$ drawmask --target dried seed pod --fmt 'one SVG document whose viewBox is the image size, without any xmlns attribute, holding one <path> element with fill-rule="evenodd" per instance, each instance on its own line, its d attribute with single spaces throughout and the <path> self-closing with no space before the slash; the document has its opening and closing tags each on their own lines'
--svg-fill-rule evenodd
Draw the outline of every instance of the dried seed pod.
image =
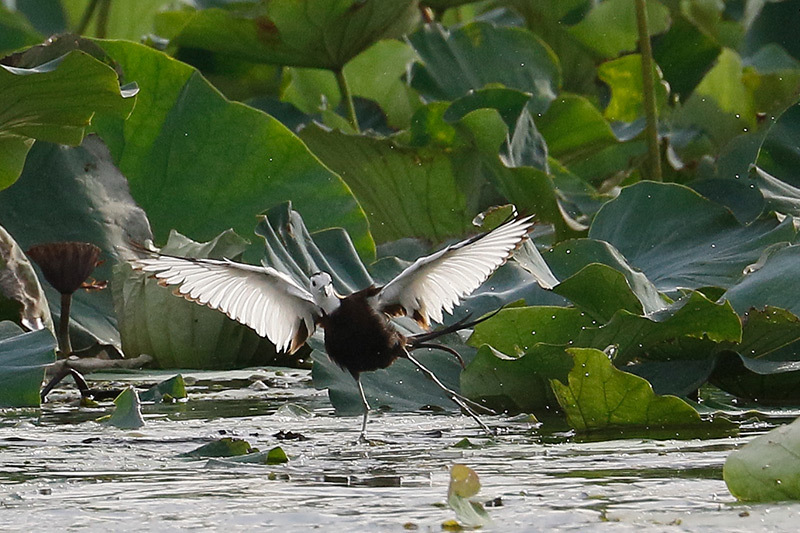
<svg viewBox="0 0 800 533">
<path fill-rule="evenodd" d="M 82 242 L 54 242 L 32 246 L 26 253 L 41 269 L 46 280 L 62 294 L 71 294 L 81 287 L 97 265 L 101 249 L 93 244 Z"/>
</svg>

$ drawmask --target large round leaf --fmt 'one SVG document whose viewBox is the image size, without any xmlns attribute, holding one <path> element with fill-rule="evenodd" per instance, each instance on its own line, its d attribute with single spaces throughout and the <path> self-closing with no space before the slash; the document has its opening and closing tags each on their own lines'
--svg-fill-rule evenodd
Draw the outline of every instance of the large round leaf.
<svg viewBox="0 0 800 533">
<path fill-rule="evenodd" d="M 76 50 L 44 64 L 30 68 L 11 67 L 0 63 L 0 147 L 0 189 L 7 187 L 17 179 L 22 169 L 27 153 L 35 139 L 72 145 L 80 144 L 85 131 L 95 113 L 109 113 L 123 119 L 128 116 L 134 104 L 135 89 L 121 91 L 116 71 L 84 52 Z"/>
<path fill-rule="evenodd" d="M 560 71 L 557 58 L 549 48 L 531 32 L 517 28 L 499 28 L 487 23 L 475 22 L 449 33 L 439 25 L 427 25 L 408 38 L 423 62 L 415 66 L 411 85 L 430 98 L 440 100 L 454 100 L 465 95 L 471 90 L 483 89 L 487 84 L 502 84 L 506 87 L 532 93 L 531 111 L 543 112 L 555 97 L 560 85 Z"/>
<path fill-rule="evenodd" d="M 129 42 L 107 41 L 101 45 L 122 67 L 128 79 L 139 80 L 142 95 L 128 121 L 103 120 L 96 123 L 96 130 L 106 140 L 120 169 L 128 178 L 133 196 L 148 213 L 157 239 L 164 240 L 171 228 L 196 239 L 209 239 L 230 226 L 244 236 L 251 234 L 256 214 L 273 205 L 289 200 L 304 215 L 309 228 L 319 229 L 336 225 L 349 229 L 360 252 L 369 259 L 374 256 L 374 247 L 363 212 L 344 183 L 313 156 L 298 138 L 272 117 L 247 106 L 226 100 L 194 69 L 155 50 Z"/>
<path fill-rule="evenodd" d="M 275 0 L 261 3 L 225 3 L 218 7 L 193 11 L 187 10 L 166 13 L 158 19 L 158 30 L 171 38 L 171 44 L 183 47 L 206 50 L 266 63 L 339 70 L 352 58 L 380 39 L 399 37 L 415 23 L 418 17 L 415 2 L 411 0 L 331 0 L 322 2 L 318 0 Z"/>
<path fill-rule="evenodd" d="M 455 163 L 446 153 L 404 146 L 390 138 L 374 138 L 347 134 L 336 131 L 325 131 L 317 126 L 310 126 L 301 133 L 303 139 L 315 153 L 347 182 L 370 217 L 372 232 L 378 243 L 410 236 L 428 238 L 435 241 L 462 234 L 469 229 L 474 214 L 467 209 L 467 196 L 462 188 Z"/>
<path fill-rule="evenodd" d="M 763 261 L 754 267 L 737 283 L 728 289 L 724 296 L 741 315 L 752 307 L 761 308 L 768 305 L 785 309 L 800 316 L 800 287 L 796 281 L 800 275 L 800 244 L 782 247 L 776 247 L 763 257 Z"/>
<path fill-rule="evenodd" d="M 745 267 L 756 262 L 764 249 L 773 243 L 793 240 L 796 233 L 789 219 L 781 223 L 769 218 L 758 220 L 747 226 L 740 224 L 729 210 L 702 197 L 690 189 L 680 185 L 642 182 L 623 189 L 618 198 L 607 203 L 598 213 L 590 229 L 589 236 L 594 239 L 607 241 L 620 251 L 632 266 L 641 269 L 660 291 L 669 292 L 681 288 L 697 288 L 709 286 L 729 287 L 739 279 Z"/>
</svg>

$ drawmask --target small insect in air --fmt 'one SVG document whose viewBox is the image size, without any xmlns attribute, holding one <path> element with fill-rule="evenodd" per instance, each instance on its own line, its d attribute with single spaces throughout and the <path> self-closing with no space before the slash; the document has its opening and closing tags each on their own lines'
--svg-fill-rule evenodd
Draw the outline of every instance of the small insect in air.
<svg viewBox="0 0 800 533">
<path fill-rule="evenodd" d="M 442 335 L 475 325 L 479 320 L 467 323 L 465 319 L 449 326 L 410 336 L 403 335 L 392 325 L 391 317 L 409 316 L 427 330 L 432 322 L 442 323 L 443 311 L 451 313 L 455 305 L 485 282 L 491 274 L 505 262 L 527 237 L 532 226 L 531 217 L 511 219 L 490 231 L 482 233 L 420 258 L 383 286 L 371 286 L 348 295 L 337 294 L 328 272 L 317 272 L 311 276 L 309 286 L 304 287 L 287 275 L 271 267 L 250 265 L 227 260 L 183 258 L 147 250 L 149 257 L 130 260 L 134 268 L 151 274 L 163 285 L 174 285 L 176 295 L 223 312 L 231 318 L 248 326 L 274 343 L 279 351 L 296 352 L 319 325 L 324 330 L 325 348 L 330 359 L 353 376 L 357 385 L 364 410 L 360 440 L 365 440 L 369 407 L 360 379 L 360 373 L 389 367 L 398 357 L 409 360 L 479 424 L 487 433 L 493 434 L 474 410 L 485 409 L 447 387 L 410 353 L 417 348 L 435 348 L 445 350 L 461 359 L 452 348 L 430 342 Z"/>
</svg>

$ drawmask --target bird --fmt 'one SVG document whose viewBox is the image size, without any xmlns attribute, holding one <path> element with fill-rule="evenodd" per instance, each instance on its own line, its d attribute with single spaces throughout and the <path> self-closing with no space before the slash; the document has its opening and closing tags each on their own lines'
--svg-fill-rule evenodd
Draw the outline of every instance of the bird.
<svg viewBox="0 0 800 533">
<path fill-rule="evenodd" d="M 419 258 L 382 286 L 374 284 L 344 296 L 336 292 L 330 273 L 318 271 L 309 276 L 307 286 L 271 266 L 239 263 L 226 258 L 214 259 L 180 257 L 137 246 L 142 255 L 129 259 L 133 268 L 155 277 L 161 286 L 174 286 L 173 294 L 220 311 L 270 340 L 279 352 L 295 353 L 320 326 L 323 330 L 325 351 L 330 359 L 354 378 L 364 410 L 359 441 L 366 441 L 366 429 L 370 408 L 360 378 L 362 373 L 389 367 L 396 359 L 407 359 L 478 423 L 487 434 L 493 434 L 474 409 L 492 412 L 449 388 L 411 354 L 417 348 L 435 348 L 447 351 L 464 363 L 454 349 L 430 342 L 443 335 L 473 326 L 488 317 L 468 322 L 469 316 L 449 326 L 430 330 L 431 322 L 443 323 L 443 311 L 451 314 L 458 303 L 484 283 L 496 269 L 503 265 L 528 236 L 533 226 L 532 217 L 511 217 L 492 230 L 483 232 Z M 427 331 L 416 335 L 403 335 L 390 320 L 401 315 L 411 318 Z"/>
</svg>

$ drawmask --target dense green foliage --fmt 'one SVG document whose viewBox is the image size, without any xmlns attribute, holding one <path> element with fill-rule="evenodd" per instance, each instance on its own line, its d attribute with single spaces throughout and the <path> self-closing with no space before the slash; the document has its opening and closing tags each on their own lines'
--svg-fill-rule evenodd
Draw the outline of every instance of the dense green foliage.
<svg viewBox="0 0 800 533">
<path fill-rule="evenodd" d="M 121 346 L 128 356 L 150 352 L 161 366 L 240 366 L 253 363 L 266 350 L 252 332 L 151 286 L 120 264 L 120 246 L 154 236 L 170 249 L 261 260 L 301 279 L 320 267 L 332 272 L 341 292 L 384 281 L 432 245 L 471 232 L 474 215 L 494 205 L 510 203 L 536 218 L 535 246 L 528 245 L 458 312 L 478 314 L 523 299 L 477 327 L 468 344 L 452 340 L 469 364 L 465 371 L 442 354 L 423 355 L 447 383 L 460 382 L 464 393 L 499 410 L 550 413 L 562 408 L 567 421 L 579 431 L 707 424 L 692 401 L 700 387 L 710 383 L 741 398 L 771 402 L 798 402 L 800 332 L 796 217 L 800 215 L 800 106 L 800 47 L 783 20 L 797 10 L 794 2 L 647 1 L 655 91 L 647 92 L 633 0 L 500 0 L 489 2 L 425 2 L 386 0 L 210 1 L 174 9 L 172 1 L 131 2 L 62 2 L 55 12 L 26 1 L 21 12 L 0 7 L 0 52 L 17 52 L 0 63 L 0 189 L 0 222 L 23 248 L 45 240 L 86 240 L 100 245 L 108 262 L 96 275 L 112 281 L 106 294 L 77 295 L 73 322 L 85 340 Z M 403 408 L 448 404 L 403 362 L 363 379 L 372 404 Z M 353 382 L 323 356 L 318 338 L 311 341 L 315 381 L 343 413 L 359 406 Z M 656 106 L 661 173 L 654 173 L 645 130 L 646 103 Z M 51 32 L 82 31 L 33 47 Z M 4 287 L 5 300 L 26 305 Z"/>
</svg>

